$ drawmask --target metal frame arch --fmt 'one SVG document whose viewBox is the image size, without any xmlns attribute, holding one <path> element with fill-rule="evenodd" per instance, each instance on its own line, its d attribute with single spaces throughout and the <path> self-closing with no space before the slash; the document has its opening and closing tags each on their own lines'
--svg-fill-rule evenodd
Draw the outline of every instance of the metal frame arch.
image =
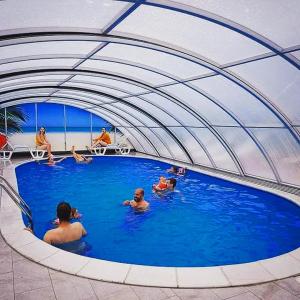
<svg viewBox="0 0 300 300">
<path fill-rule="evenodd" d="M 173 138 L 183 151 L 188 159 L 191 163 L 195 163 L 194 162 L 189 153 L 181 142 L 166 126 L 154 117 L 145 111 L 140 109 L 140 108 L 130 103 L 127 103 L 127 105 L 146 115 L 147 116 L 158 124 Z M 70 87 L 64 86 L 63 88 L 62 86 L 58 88 L 60 89 L 73 90 L 77 90 L 85 92 L 93 93 L 98 95 L 103 96 L 114 99 L 115 100 L 120 100 L 117 97 L 103 93 L 97 92 L 92 90 L 80 88 Z M 32 88 L 23 88 L 15 89 L 13 92 L 23 91 L 31 89 L 35 89 L 34 87 Z M 6 94 L 9 92 L 0 92 L 0 95 Z M 48 89 L 46 88 L 51 88 L 53 87 L 44 86 L 43 88 Z"/>
</svg>

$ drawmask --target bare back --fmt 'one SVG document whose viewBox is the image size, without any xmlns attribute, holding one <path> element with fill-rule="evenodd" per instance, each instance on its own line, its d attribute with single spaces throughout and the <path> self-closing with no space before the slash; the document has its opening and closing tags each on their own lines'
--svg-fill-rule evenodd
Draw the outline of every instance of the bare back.
<svg viewBox="0 0 300 300">
<path fill-rule="evenodd" d="M 74 241 L 80 239 L 84 234 L 85 236 L 86 232 L 84 228 L 80 222 L 73 222 L 75 223 L 60 224 L 58 228 L 47 231 L 44 237 L 44 241 L 50 244 L 61 244 Z"/>
</svg>

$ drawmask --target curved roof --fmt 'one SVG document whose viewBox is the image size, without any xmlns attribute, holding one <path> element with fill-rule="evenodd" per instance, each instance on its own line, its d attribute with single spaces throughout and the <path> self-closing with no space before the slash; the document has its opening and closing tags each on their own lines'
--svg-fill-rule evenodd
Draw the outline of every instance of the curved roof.
<svg viewBox="0 0 300 300">
<path fill-rule="evenodd" d="M 43 1 L 35 0 L 19 1 L 0 1 L 0 107 L 32 102 L 53 102 L 76 106 L 97 114 L 116 126 L 127 135 L 137 151 L 226 171 L 299 187 L 300 183 L 300 107 L 299 103 L 300 85 L 299 69 L 300 61 L 300 4 L 298 0 L 255 0 L 251 1 L 185 0 L 178 1 L 156 0 L 141 1 L 77 0 L 70 1 L 62 0 Z"/>
</svg>

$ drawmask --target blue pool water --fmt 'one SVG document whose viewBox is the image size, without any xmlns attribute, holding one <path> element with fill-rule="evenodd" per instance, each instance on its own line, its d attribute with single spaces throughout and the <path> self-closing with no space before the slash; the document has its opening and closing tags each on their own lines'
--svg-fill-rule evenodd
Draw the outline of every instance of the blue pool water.
<svg viewBox="0 0 300 300">
<path fill-rule="evenodd" d="M 118 262 L 159 266 L 211 266 L 242 263 L 273 257 L 292 250 L 300 246 L 300 207 L 275 195 L 190 171 L 184 177 L 180 177 L 175 191 L 162 196 L 152 193 L 151 186 L 162 175 L 170 177 L 166 172 L 169 164 L 147 159 L 124 157 L 96 157 L 90 165 L 77 164 L 70 157 L 54 167 L 33 162 L 19 166 L 16 170 L 20 195 L 28 202 L 32 210 L 36 235 L 42 238 L 46 230 L 53 228 L 52 221 L 55 216 L 57 203 L 63 200 L 69 202 L 83 214 L 81 221 L 89 233 L 84 239 L 70 248 L 83 255 Z M 122 206 L 122 200 L 132 199 L 135 187 L 143 187 L 145 191 L 145 199 L 151 203 L 149 211 L 142 213 L 136 213 L 131 208 Z"/>
</svg>

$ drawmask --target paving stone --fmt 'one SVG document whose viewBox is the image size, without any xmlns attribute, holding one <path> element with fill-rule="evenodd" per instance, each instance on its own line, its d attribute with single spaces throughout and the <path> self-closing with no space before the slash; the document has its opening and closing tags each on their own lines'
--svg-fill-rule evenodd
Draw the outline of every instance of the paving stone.
<svg viewBox="0 0 300 300">
<path fill-rule="evenodd" d="M 132 286 L 132 288 L 141 300 L 160 300 L 167 299 L 168 297 L 160 288 L 142 287 L 136 286 Z"/>
<path fill-rule="evenodd" d="M 23 260 L 13 264 L 14 278 L 14 287 L 15 293 L 23 293 L 31 290 L 44 288 L 45 287 L 52 286 L 51 280 L 48 271 L 48 269 L 44 267 L 32 262 L 28 260 Z"/>
<path fill-rule="evenodd" d="M 84 299 L 88 300 L 97 299 L 97 298 L 88 279 L 83 278 L 66 274 L 59 272 L 51 270 L 50 275 L 52 282 L 55 294 L 57 299 L 66 299 L 79 300 Z"/>
<path fill-rule="evenodd" d="M 295 277 L 290 277 L 292 278 L 288 278 L 276 281 L 275 284 L 276 284 L 293 294 L 295 295 L 299 295 L 300 293 L 300 282 L 297 281 Z"/>
<path fill-rule="evenodd" d="M 13 273 L 11 272 L 8 273 L 0 274 L 0 299 L 3 300 L 7 300 L 14 299 L 13 280 Z"/>
<path fill-rule="evenodd" d="M 231 297 L 245 293 L 248 291 L 245 287 L 232 287 L 228 288 L 224 288 L 212 289 L 213 292 L 222 299 L 227 299 Z"/>
<path fill-rule="evenodd" d="M 22 293 L 20 293 L 16 294 L 15 300 L 35 300 L 40 299 L 45 300 L 56 299 L 55 296 L 54 292 L 52 288 L 53 287 L 43 287 L 45 288 L 37 289 L 33 290 Z"/>
<path fill-rule="evenodd" d="M 17 252 L 13 250 L 12 251 L 12 255 L 13 263 L 15 263 L 19 261 L 27 259 L 25 257 L 21 255 Z"/>
<path fill-rule="evenodd" d="M 244 293 L 240 295 L 235 296 L 229 299 L 232 300 L 260 300 L 260 298 L 259 298 L 250 292 L 246 292 L 248 293 Z M 283 300 L 285 299 L 280 299 Z"/>
<path fill-rule="evenodd" d="M 193 299 L 205 300 L 220 300 L 220 298 L 216 295 L 209 289 L 174 289 L 174 291 L 178 297 L 182 299 L 183 300 Z"/>
<path fill-rule="evenodd" d="M 298 300 L 298 298 L 280 287 L 277 285 L 273 283 L 265 283 L 267 284 L 262 284 L 253 286 L 249 286 L 249 290 L 254 294 L 260 298 L 264 300 L 283 300 L 281 299 L 288 300 Z"/>
<path fill-rule="evenodd" d="M 176 296 L 175 291 L 174 293 L 173 289 L 169 288 L 160 288 L 166 295 L 168 297 Z"/>
<path fill-rule="evenodd" d="M 11 249 L 9 248 L 4 248 L 0 249 L 0 273 L 5 273 L 12 272 L 12 260 Z"/>
</svg>

